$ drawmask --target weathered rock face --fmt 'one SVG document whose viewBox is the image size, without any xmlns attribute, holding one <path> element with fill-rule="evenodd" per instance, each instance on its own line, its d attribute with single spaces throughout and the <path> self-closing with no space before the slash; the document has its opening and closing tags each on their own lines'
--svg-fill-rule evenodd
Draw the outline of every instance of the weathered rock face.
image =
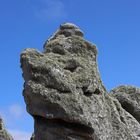
<svg viewBox="0 0 140 140">
<path fill-rule="evenodd" d="M 127 86 L 123 85 L 125 86 L 120 86 L 114 89 L 109 93 L 111 93 L 118 99 L 124 109 L 128 112 L 134 117 L 135 117 L 138 122 L 140 123 L 140 89 L 132 86 Z"/>
<path fill-rule="evenodd" d="M 0 115 L 0 140 L 13 140 L 12 136 L 8 133 L 4 126 L 3 120 L 2 119 Z"/>
<path fill-rule="evenodd" d="M 107 92 L 102 83 L 99 73 L 96 58 L 97 60 L 97 50 L 96 46 L 87 41 L 83 37 L 83 32 L 76 26 L 72 24 L 67 23 L 60 26 L 60 28 L 56 32 L 45 44 L 43 53 L 39 52 L 34 49 L 27 49 L 21 53 L 21 65 L 23 72 L 23 76 L 25 80 L 23 95 L 27 106 L 27 111 L 33 116 L 35 121 L 34 140 L 140 140 L 140 132 L 139 115 L 138 111 L 135 116 L 127 110 L 123 109 L 121 105 L 114 93 L 107 94 Z M 139 118 L 134 118 L 136 116 Z"/>
</svg>

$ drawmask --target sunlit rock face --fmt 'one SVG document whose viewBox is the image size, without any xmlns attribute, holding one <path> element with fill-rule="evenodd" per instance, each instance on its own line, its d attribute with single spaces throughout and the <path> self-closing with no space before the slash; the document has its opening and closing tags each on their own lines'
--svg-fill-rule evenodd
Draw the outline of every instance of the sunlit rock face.
<svg viewBox="0 0 140 140">
<path fill-rule="evenodd" d="M 54 33 L 54 35 L 47 40 L 44 45 L 44 51 L 40 52 L 34 49 L 28 49 L 24 50 L 21 54 L 21 65 L 23 72 L 23 76 L 25 81 L 24 86 L 23 95 L 27 106 L 27 110 L 33 117 L 35 121 L 34 132 L 34 137 L 31 139 L 38 140 L 140 140 L 140 125 L 138 120 L 131 113 L 126 110 L 122 108 L 121 104 L 113 93 L 108 94 L 101 80 L 100 75 L 98 70 L 97 57 L 97 49 L 95 45 L 89 42 L 84 39 L 84 33 L 75 25 L 70 23 L 66 23 L 59 26 L 61 27 Z"/>
<path fill-rule="evenodd" d="M 12 136 L 9 134 L 5 128 L 1 115 L 0 117 L 0 140 L 13 140 Z"/>
</svg>

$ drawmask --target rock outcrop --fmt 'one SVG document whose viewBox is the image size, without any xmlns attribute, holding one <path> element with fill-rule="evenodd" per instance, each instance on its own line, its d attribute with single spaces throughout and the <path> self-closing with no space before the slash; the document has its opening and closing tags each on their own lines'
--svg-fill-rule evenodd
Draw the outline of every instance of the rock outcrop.
<svg viewBox="0 0 140 140">
<path fill-rule="evenodd" d="M 130 90 L 131 94 L 127 94 L 127 87 L 122 90 L 117 90 L 118 88 L 113 90 L 108 94 L 101 80 L 98 69 L 97 58 L 97 49 L 95 45 L 87 41 L 83 38 L 84 34 L 76 25 L 67 23 L 61 25 L 54 35 L 44 44 L 44 51 L 42 53 L 34 49 L 27 49 L 22 52 L 21 57 L 21 65 L 23 72 L 23 76 L 25 81 L 23 95 L 27 106 L 27 110 L 33 117 L 35 122 L 34 131 L 34 140 L 140 140 L 140 131 L 139 112 L 140 94 L 139 89 L 134 92 Z M 126 107 L 121 100 L 120 93 L 124 93 L 124 99 L 126 103 L 130 103 L 131 108 L 135 107 L 135 111 Z M 131 100 L 125 100 L 125 98 L 129 99 Z"/>
<path fill-rule="evenodd" d="M 8 133 L 4 126 L 4 125 L 1 115 L 0 117 L 0 140 L 13 140 L 12 136 Z"/>
<path fill-rule="evenodd" d="M 132 86 L 129 86 L 125 85 L 127 86 L 123 85 L 125 86 L 120 86 L 112 90 L 110 93 L 114 95 L 114 97 L 116 97 L 121 104 L 124 109 L 128 112 L 140 123 L 140 89 Z"/>
</svg>

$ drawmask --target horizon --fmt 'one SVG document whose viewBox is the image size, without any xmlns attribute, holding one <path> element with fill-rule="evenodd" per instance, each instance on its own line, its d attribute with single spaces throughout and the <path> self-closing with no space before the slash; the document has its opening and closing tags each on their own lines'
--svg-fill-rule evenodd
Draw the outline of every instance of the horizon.
<svg viewBox="0 0 140 140">
<path fill-rule="evenodd" d="M 80 1 L 80 0 L 73 1 L 71 0 L 67 1 L 61 0 L 27 0 L 21 1 L 15 0 L 11 1 L 7 0 L 1 0 L 0 9 L 1 26 L 0 27 L 0 42 L 1 50 L 0 61 L 1 67 L 0 71 L 1 81 L 0 79 L 1 88 L 0 86 L 2 100 L 0 106 L 0 114 L 3 117 L 6 127 L 16 140 L 20 137 L 20 140 L 26 140 L 30 138 L 33 131 L 33 118 L 27 113 L 26 108 L 22 94 L 23 86 L 24 81 L 22 77 L 22 73 L 20 67 L 20 53 L 27 48 L 34 48 L 40 51 L 43 51 L 43 45 L 48 38 L 58 29 L 60 24 L 66 22 L 70 22 L 76 24 L 84 33 L 84 38 L 92 43 L 96 44 L 98 51 L 98 64 L 101 77 L 104 84 L 108 91 L 119 85 L 132 85 L 140 88 L 140 80 L 138 76 L 140 69 L 140 43 L 139 39 L 140 33 L 140 1 L 136 0 L 113 1 L 109 0 L 105 1 L 97 0 Z"/>
</svg>

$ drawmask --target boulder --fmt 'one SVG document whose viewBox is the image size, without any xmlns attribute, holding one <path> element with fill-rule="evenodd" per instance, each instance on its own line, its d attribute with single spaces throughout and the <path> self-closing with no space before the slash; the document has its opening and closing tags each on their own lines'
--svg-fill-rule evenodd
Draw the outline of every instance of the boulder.
<svg viewBox="0 0 140 140">
<path fill-rule="evenodd" d="M 139 88 L 132 86 L 127 85 L 124 85 L 117 87 L 110 91 L 112 92 L 109 92 L 115 96 L 113 97 L 116 97 L 121 104 L 122 107 L 134 117 L 136 118 L 139 123 L 140 123 L 140 88 Z"/>
<path fill-rule="evenodd" d="M 95 45 L 88 41 L 83 38 L 84 34 L 79 27 L 70 23 L 66 23 L 61 25 L 59 29 L 54 33 L 54 35 L 47 40 L 44 45 L 44 51 L 40 52 L 34 49 L 28 49 L 24 50 L 21 54 L 21 67 L 23 71 L 23 77 L 25 81 L 24 86 L 23 94 L 27 108 L 27 111 L 33 116 L 34 120 L 34 140 L 140 140 L 140 125 L 138 120 L 129 112 L 122 107 L 121 104 L 115 96 L 107 92 L 103 84 L 99 73 L 97 61 L 97 49 Z"/>
</svg>

